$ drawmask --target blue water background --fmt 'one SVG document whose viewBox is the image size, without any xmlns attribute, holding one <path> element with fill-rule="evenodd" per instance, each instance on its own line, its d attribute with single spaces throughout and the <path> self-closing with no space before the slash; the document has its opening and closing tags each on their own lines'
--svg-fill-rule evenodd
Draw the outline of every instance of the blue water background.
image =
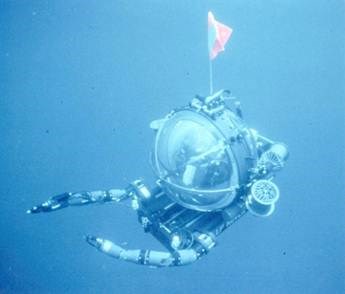
<svg viewBox="0 0 345 294">
<path fill-rule="evenodd" d="M 338 0 L 300 1 L 296 0 L 168 1 L 2 1 L 0 5 L 0 235 L 0 293 L 7 293 L 244 293 L 345 293 L 345 145 L 345 77 L 344 54 L 345 2 Z M 29 216 L 25 214 L 26 209 L 64 191 L 92 190 L 124 187 L 130 181 L 142 176 L 152 183 L 153 176 L 149 163 L 153 134 L 148 126 L 151 120 L 162 117 L 173 108 L 186 105 L 195 94 L 207 95 L 208 91 L 208 72 L 206 18 L 208 10 L 212 10 L 217 18 L 235 30 L 225 52 L 214 61 L 214 85 L 216 89 L 228 88 L 241 100 L 246 122 L 266 136 L 288 143 L 291 155 L 286 167 L 275 180 L 282 192 L 275 212 L 270 218 L 260 219 L 247 215 L 219 237 L 219 245 L 205 258 L 190 266 L 178 268 L 153 269 L 117 261 L 101 254 L 86 244 L 82 235 L 91 234 L 104 237 L 119 243 L 128 241 L 128 248 L 162 248 L 150 235 L 144 234 L 133 211 L 125 205 L 97 205 L 79 208 L 70 208 L 50 214 Z"/>
</svg>

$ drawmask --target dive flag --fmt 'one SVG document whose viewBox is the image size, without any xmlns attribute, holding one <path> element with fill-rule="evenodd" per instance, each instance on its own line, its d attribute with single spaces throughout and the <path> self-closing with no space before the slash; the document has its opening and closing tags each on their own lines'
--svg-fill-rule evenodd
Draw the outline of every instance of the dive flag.
<svg viewBox="0 0 345 294">
<path fill-rule="evenodd" d="M 227 42 L 231 36 L 233 30 L 229 27 L 217 21 L 211 11 L 209 11 L 208 14 L 208 41 L 209 57 L 212 61 L 220 52 L 224 51 L 224 47 Z"/>
</svg>

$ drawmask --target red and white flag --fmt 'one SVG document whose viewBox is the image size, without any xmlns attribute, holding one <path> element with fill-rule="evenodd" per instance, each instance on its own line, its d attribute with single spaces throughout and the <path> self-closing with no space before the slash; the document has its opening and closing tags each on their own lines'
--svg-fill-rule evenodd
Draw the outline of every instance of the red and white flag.
<svg viewBox="0 0 345 294">
<path fill-rule="evenodd" d="M 213 60 L 220 52 L 224 51 L 225 47 L 225 45 L 231 36 L 233 30 L 229 27 L 217 21 L 212 13 L 213 12 L 208 12 L 208 42 L 209 56 L 210 60 Z"/>
</svg>

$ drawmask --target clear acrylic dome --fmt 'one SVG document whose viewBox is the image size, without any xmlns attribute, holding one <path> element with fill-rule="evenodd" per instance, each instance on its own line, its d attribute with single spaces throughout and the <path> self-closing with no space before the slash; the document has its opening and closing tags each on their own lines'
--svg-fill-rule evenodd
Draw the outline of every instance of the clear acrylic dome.
<svg viewBox="0 0 345 294">
<path fill-rule="evenodd" d="M 236 166 L 232 157 L 231 151 L 224 142 L 226 138 L 209 119 L 200 114 L 188 110 L 185 110 L 175 113 L 171 118 L 166 121 L 157 134 L 154 154 L 155 168 L 170 196 L 179 203 L 189 208 L 200 210 L 212 210 L 223 207 L 228 204 L 233 200 L 235 194 L 234 189 L 237 179 L 237 173 Z"/>
</svg>

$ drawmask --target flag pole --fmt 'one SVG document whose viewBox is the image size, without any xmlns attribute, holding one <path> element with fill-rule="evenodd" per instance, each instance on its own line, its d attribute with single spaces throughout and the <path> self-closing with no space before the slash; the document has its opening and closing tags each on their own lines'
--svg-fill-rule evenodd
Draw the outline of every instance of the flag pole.
<svg viewBox="0 0 345 294">
<path fill-rule="evenodd" d="M 209 79 L 210 95 L 214 94 L 213 93 L 213 70 L 212 61 L 209 57 Z"/>
<path fill-rule="evenodd" d="M 210 95 L 214 94 L 213 93 L 213 66 L 212 61 L 220 52 L 224 51 L 224 47 L 227 42 L 231 36 L 232 32 L 231 28 L 217 21 L 210 10 L 208 13 L 208 38 L 209 60 L 209 79 Z"/>
</svg>

